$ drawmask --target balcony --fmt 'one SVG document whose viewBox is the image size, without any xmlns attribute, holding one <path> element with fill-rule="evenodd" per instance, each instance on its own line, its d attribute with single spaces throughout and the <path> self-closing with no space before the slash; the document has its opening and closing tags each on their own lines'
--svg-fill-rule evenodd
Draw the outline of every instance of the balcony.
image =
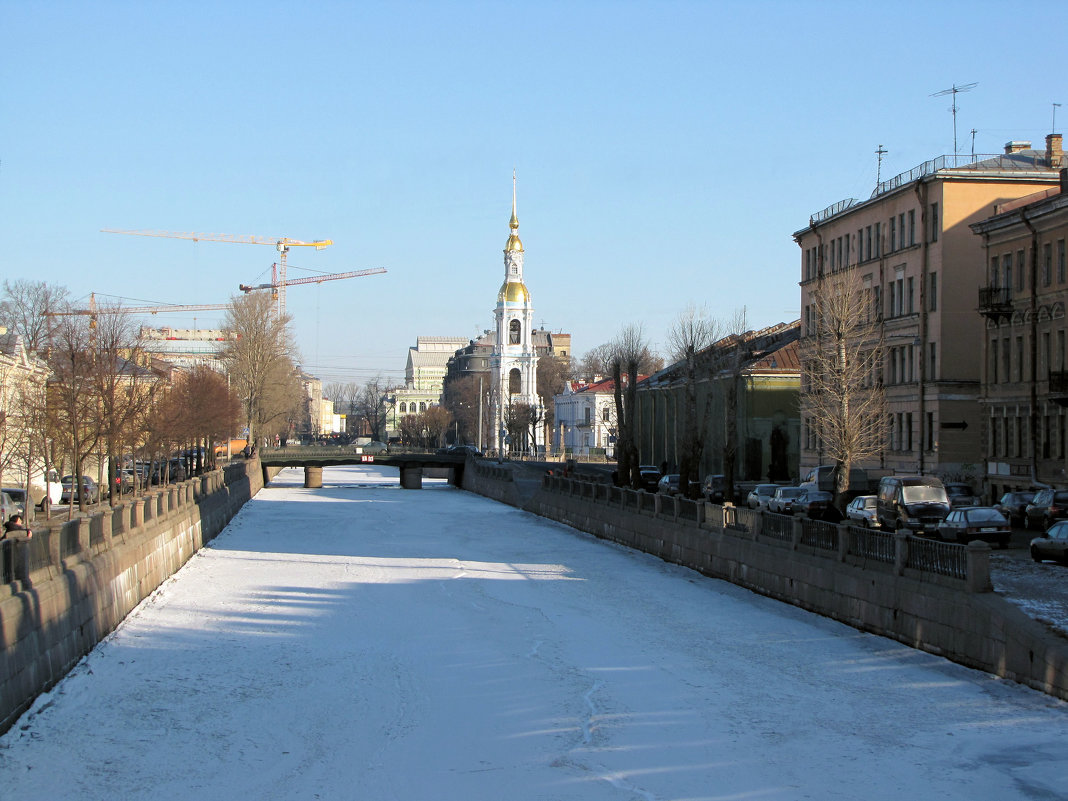
<svg viewBox="0 0 1068 801">
<path fill-rule="evenodd" d="M 1012 291 L 1010 287 L 989 286 L 991 287 L 979 287 L 979 313 L 995 322 L 999 322 L 1003 319 L 1011 319 L 1013 312 Z"/>
<path fill-rule="evenodd" d="M 1050 400 L 1063 407 L 1068 407 L 1068 371 L 1049 371 L 1048 392 Z"/>
</svg>

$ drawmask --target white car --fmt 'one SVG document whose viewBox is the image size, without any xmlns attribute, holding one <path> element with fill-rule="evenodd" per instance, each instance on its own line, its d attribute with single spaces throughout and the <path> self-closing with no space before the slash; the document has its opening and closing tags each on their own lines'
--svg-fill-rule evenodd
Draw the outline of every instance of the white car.
<svg viewBox="0 0 1068 801">
<path fill-rule="evenodd" d="M 805 491 L 800 487 L 787 486 L 785 487 L 778 487 L 768 502 L 767 507 L 769 511 L 781 514 L 793 514 L 793 502 L 799 498 Z"/>
<path fill-rule="evenodd" d="M 847 519 L 855 524 L 871 528 L 879 528 L 877 509 L 877 495 L 864 495 L 855 497 L 848 505 L 846 511 Z"/>
<path fill-rule="evenodd" d="M 779 486 L 775 484 L 759 484 L 747 495 L 747 505 L 752 509 L 766 509 L 771 498 Z"/>
</svg>

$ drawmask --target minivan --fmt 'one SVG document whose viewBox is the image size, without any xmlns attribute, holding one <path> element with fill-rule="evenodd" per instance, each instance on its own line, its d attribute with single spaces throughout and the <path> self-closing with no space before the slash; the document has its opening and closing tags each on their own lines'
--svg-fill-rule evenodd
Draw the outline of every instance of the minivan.
<svg viewBox="0 0 1068 801">
<path fill-rule="evenodd" d="M 914 475 L 910 476 L 886 476 L 881 479 L 877 496 L 877 513 L 880 526 L 886 530 L 909 529 L 917 533 L 937 534 L 939 524 L 950 511 L 950 503 L 942 482 L 938 477 Z"/>
<path fill-rule="evenodd" d="M 836 493 L 836 465 L 824 465 L 809 469 L 800 484 L 804 488 L 810 487 L 822 491 Z M 869 478 L 866 470 L 858 467 L 851 467 L 849 471 L 849 478 L 847 490 L 848 495 L 852 496 L 869 493 Z"/>
</svg>

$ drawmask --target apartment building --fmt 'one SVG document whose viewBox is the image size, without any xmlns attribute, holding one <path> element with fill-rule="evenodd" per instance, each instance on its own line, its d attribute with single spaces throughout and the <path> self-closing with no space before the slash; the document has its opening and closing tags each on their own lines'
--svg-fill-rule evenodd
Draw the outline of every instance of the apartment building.
<svg viewBox="0 0 1068 801">
<path fill-rule="evenodd" d="M 814 294 L 835 272 L 856 271 L 857 282 L 869 296 L 876 320 L 877 342 L 866 343 L 882 350 L 881 380 L 886 392 L 886 433 L 882 452 L 863 466 L 876 473 L 925 473 L 977 479 L 982 471 L 984 420 L 979 406 L 984 319 L 976 313 L 977 291 L 987 280 L 982 241 L 969 226 L 992 215 L 998 205 L 1059 183 L 1060 137 L 1048 139 L 1046 151 L 1032 150 L 1030 142 L 1008 142 L 1002 154 L 990 156 L 941 156 L 879 184 L 867 200 L 845 199 L 812 216 L 808 225 L 793 235 L 800 248 L 802 338 L 814 336 Z M 824 458 L 818 426 L 807 408 L 802 390 L 801 427 L 801 470 L 820 465 Z"/>
<path fill-rule="evenodd" d="M 978 293 L 978 311 L 985 330 L 981 341 L 982 363 L 980 400 L 985 483 L 991 499 L 1011 490 L 1023 490 L 1040 485 L 1067 486 L 1065 409 L 1068 405 L 1068 362 L 1065 309 L 1068 298 L 1068 169 L 1061 169 L 1059 186 L 997 206 L 993 215 L 969 226 L 980 237 L 986 281 Z M 1050 144 L 1053 158 L 1060 149 L 1060 136 Z"/>
<path fill-rule="evenodd" d="M 552 440 L 553 451 L 562 450 L 568 455 L 580 457 L 600 456 L 607 459 L 613 457 L 616 433 L 615 382 L 610 379 L 589 384 L 573 381 L 566 382 L 564 393 L 554 396 L 554 428 Z M 644 380 L 645 376 L 640 376 L 638 380 Z"/>
</svg>

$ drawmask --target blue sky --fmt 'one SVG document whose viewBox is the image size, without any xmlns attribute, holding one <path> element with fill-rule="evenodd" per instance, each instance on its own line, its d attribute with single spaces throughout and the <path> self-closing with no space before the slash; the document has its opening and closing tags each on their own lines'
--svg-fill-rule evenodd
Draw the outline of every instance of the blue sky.
<svg viewBox="0 0 1068 801">
<path fill-rule="evenodd" d="M 979 83 L 958 99 L 958 149 L 989 154 L 1011 139 L 1045 140 L 1055 102 L 1068 102 L 1063 58 L 1035 32 L 1064 26 L 1064 3 L 1036 2 L 1011 13 L 1002 2 L 893 3 L 877 8 L 854 2 L 532 2 L 528 3 L 14 2 L 1 3 L 0 229 L 4 243 L 0 277 L 41 279 L 65 285 L 78 300 L 93 292 L 134 303 L 225 303 L 240 284 L 267 281 L 276 254 L 270 247 L 100 234 L 102 228 L 211 232 L 335 241 L 322 252 L 290 252 L 290 276 L 383 267 L 388 274 L 289 289 L 288 304 L 305 367 L 326 380 L 363 382 L 378 373 L 399 375 L 417 335 L 473 336 L 489 326 L 501 280 L 514 167 L 527 278 L 540 326 L 571 333 L 576 355 L 613 338 L 624 324 L 641 321 L 650 340 L 662 347 L 673 319 L 691 302 L 726 320 L 743 305 L 753 328 L 799 317 L 798 250 L 791 237 L 811 214 L 845 197 L 867 198 L 876 182 L 876 146 L 884 145 L 883 179 L 954 149 L 950 98 L 929 96 L 954 84 Z M 194 316 L 166 315 L 153 322 L 191 328 Z M 200 311 L 194 325 L 211 328 L 222 315 Z"/>
</svg>

